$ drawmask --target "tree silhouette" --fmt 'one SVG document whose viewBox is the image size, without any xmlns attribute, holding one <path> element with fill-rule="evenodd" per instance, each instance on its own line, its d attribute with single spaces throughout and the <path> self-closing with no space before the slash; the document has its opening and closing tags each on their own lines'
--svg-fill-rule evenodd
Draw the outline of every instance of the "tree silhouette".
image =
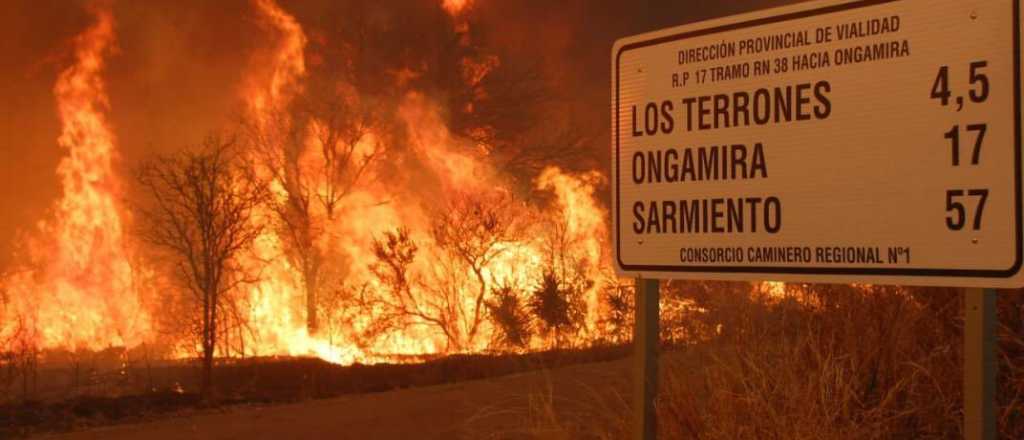
<svg viewBox="0 0 1024 440">
<path fill-rule="evenodd" d="M 540 322 L 542 332 L 554 339 L 556 346 L 561 346 L 569 332 L 577 329 L 585 313 L 580 297 L 581 292 L 572 286 L 564 284 L 554 272 L 549 271 L 544 274 L 540 284 L 533 292 L 529 305 L 531 309 Z"/>
<path fill-rule="evenodd" d="M 374 318 L 365 333 L 371 337 L 383 336 L 390 332 L 401 331 L 424 325 L 435 327 L 444 334 L 449 351 L 462 352 L 479 346 L 488 317 L 487 296 L 495 282 L 489 268 L 499 256 L 508 251 L 518 240 L 519 219 L 512 197 L 503 193 L 489 194 L 456 194 L 432 215 L 430 237 L 436 246 L 426 256 L 432 262 L 428 265 L 412 267 L 420 249 L 406 229 L 390 230 L 374 243 L 375 261 L 369 266 L 382 287 L 363 292 L 357 299 L 360 308 Z"/>
<path fill-rule="evenodd" d="M 495 325 L 495 331 L 492 337 L 492 346 L 502 348 L 522 349 L 528 347 L 533 331 L 532 321 L 525 304 L 520 295 L 519 290 L 510 285 L 503 285 L 493 290 L 491 297 L 486 304 L 491 320 Z"/>
<path fill-rule="evenodd" d="M 368 338 L 375 338 L 392 331 L 403 329 L 411 325 L 417 320 L 444 328 L 444 322 L 413 292 L 410 268 L 418 253 L 418 247 L 409 234 L 408 230 L 400 228 L 393 231 L 387 231 L 382 238 L 374 240 L 373 249 L 376 261 L 370 264 L 370 269 L 386 288 L 386 292 L 371 292 L 363 291 L 357 299 L 357 304 L 368 313 L 375 317 L 364 332 Z"/>
<path fill-rule="evenodd" d="M 211 398 L 213 387 L 212 373 L 213 361 L 224 311 L 228 308 L 229 294 L 241 284 L 253 281 L 238 263 L 238 257 L 247 250 L 263 230 L 263 222 L 251 220 L 254 212 L 267 198 L 268 191 L 264 184 L 253 178 L 234 150 L 235 140 L 211 136 L 205 140 L 198 151 L 185 151 L 177 154 L 158 157 L 141 164 L 137 180 L 150 198 L 147 202 L 138 204 L 137 210 L 142 222 L 141 234 L 143 239 L 166 253 L 175 269 L 178 280 L 190 295 L 199 317 L 193 321 L 193 331 L 202 349 L 202 381 L 201 392 L 204 399 Z"/>
<path fill-rule="evenodd" d="M 631 340 L 633 331 L 635 294 L 634 286 L 627 284 L 620 284 L 617 278 L 612 277 L 601 291 L 601 297 L 604 307 L 597 324 L 602 332 L 602 336 L 614 343 L 624 343 Z"/>
<path fill-rule="evenodd" d="M 259 160 L 258 168 L 282 187 L 285 197 L 267 199 L 276 216 L 277 233 L 284 241 L 285 255 L 298 270 L 306 296 L 308 330 L 311 335 L 318 332 L 318 295 L 324 282 L 324 261 L 331 257 L 321 245 L 329 232 L 328 224 L 336 218 L 340 204 L 361 179 L 380 152 L 379 143 L 368 137 L 373 121 L 372 113 L 355 92 L 343 93 L 314 82 L 311 86 L 323 86 L 305 93 L 289 106 L 268 108 L 263 113 L 243 122 L 247 143 Z"/>
</svg>

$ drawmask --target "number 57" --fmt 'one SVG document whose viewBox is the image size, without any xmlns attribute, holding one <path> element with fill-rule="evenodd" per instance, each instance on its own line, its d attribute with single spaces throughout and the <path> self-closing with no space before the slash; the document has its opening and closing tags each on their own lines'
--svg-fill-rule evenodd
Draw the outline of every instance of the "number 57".
<svg viewBox="0 0 1024 440">
<path fill-rule="evenodd" d="M 948 190 L 946 193 L 946 210 L 948 214 L 946 218 L 947 227 L 951 230 L 956 231 L 962 230 L 965 225 L 967 214 L 964 204 L 957 200 L 965 194 L 965 190 Z M 973 230 L 980 230 L 983 213 L 989 192 L 987 189 L 972 189 L 966 191 L 967 196 L 978 198 L 973 220 Z"/>
</svg>

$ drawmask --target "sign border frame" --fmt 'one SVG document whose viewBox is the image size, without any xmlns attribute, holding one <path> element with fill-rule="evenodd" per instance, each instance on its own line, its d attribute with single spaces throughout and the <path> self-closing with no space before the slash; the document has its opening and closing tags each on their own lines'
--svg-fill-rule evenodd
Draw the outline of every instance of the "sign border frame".
<svg viewBox="0 0 1024 440">
<path fill-rule="evenodd" d="M 615 239 L 615 259 L 621 272 L 703 273 L 740 274 L 891 276 L 978 278 L 1010 278 L 1018 274 L 1024 261 L 1024 232 L 1022 228 L 1022 173 L 1021 90 L 1021 53 L 1020 0 L 1013 0 L 1013 97 L 1015 177 L 1015 223 L 1016 243 L 1015 260 L 1012 266 L 1006 270 L 992 269 L 881 268 L 859 267 L 824 267 L 814 266 L 786 267 L 760 266 L 717 266 L 625 264 L 622 258 L 621 245 L 620 168 L 621 108 L 620 97 L 621 57 L 627 51 L 680 40 L 735 30 L 897 2 L 904 0 L 860 0 L 801 10 L 728 23 L 700 29 L 686 30 L 662 36 L 643 38 L 636 41 L 631 41 L 619 47 L 617 42 L 615 46 L 615 101 L 614 168 L 615 190 L 614 199 L 615 219 L 613 232 Z"/>
</svg>

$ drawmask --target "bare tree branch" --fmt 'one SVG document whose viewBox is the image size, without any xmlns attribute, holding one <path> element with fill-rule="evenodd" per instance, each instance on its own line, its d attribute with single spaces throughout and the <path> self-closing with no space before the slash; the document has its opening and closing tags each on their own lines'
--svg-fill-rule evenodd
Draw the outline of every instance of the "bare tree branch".
<svg viewBox="0 0 1024 440">
<path fill-rule="evenodd" d="M 195 329 L 203 354 L 203 396 L 209 398 L 212 391 L 212 371 L 213 357 L 218 344 L 218 332 L 226 331 L 224 311 L 231 313 L 233 306 L 228 304 L 229 294 L 248 278 L 237 260 L 263 231 L 262 222 L 253 221 L 253 212 L 265 203 L 269 193 L 266 185 L 256 178 L 235 153 L 235 139 L 212 136 L 206 139 L 198 151 L 186 151 L 173 155 L 161 156 L 144 163 L 138 170 L 137 180 L 149 196 L 148 202 L 135 204 L 143 226 L 139 234 L 143 239 L 166 253 L 173 262 L 179 280 L 195 302 L 201 316 Z"/>
</svg>

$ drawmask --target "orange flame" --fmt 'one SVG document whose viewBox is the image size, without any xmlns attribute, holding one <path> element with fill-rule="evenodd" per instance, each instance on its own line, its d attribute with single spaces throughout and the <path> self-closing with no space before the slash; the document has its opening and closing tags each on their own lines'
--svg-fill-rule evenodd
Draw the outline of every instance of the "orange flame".
<svg viewBox="0 0 1024 440">
<path fill-rule="evenodd" d="M 271 107 L 284 104 L 295 91 L 298 81 L 306 73 L 304 50 L 308 40 L 297 20 L 278 6 L 273 0 L 254 0 L 255 5 L 266 25 L 279 35 L 275 50 L 273 50 L 270 62 L 271 69 L 269 83 L 265 85 L 255 81 L 246 95 L 250 112 L 261 115 Z"/>
<path fill-rule="evenodd" d="M 409 134 L 410 147 L 436 186 L 432 192 L 441 197 L 431 205 L 422 203 L 418 179 L 405 183 L 383 182 L 371 176 L 371 184 L 355 187 L 338 208 L 343 218 L 330 218 L 320 208 L 312 211 L 322 232 L 314 242 L 318 249 L 343 267 L 344 274 L 323 294 L 383 295 L 385 289 L 369 268 L 374 259 L 374 239 L 398 227 L 407 227 L 421 254 L 410 266 L 410 277 L 424 282 L 410 286 L 411 301 L 436 302 L 430 283 L 448 275 L 461 279 L 455 298 L 446 298 L 452 321 L 471 321 L 479 306 L 474 300 L 481 283 L 470 273 L 444 274 L 444 252 L 430 235 L 432 212 L 449 202 L 446 195 L 457 194 L 486 198 L 488 194 L 510 194 L 511 185 L 479 153 L 485 150 L 448 132 L 441 109 L 420 92 L 409 92 L 398 107 L 398 116 Z M 260 270 L 261 280 L 244 294 L 245 317 L 254 340 L 246 344 L 245 355 L 311 355 L 336 363 L 369 363 L 401 356 L 439 355 L 451 350 L 475 352 L 487 349 L 493 325 L 482 318 L 478 329 L 466 325 L 443 332 L 417 317 L 416 324 L 367 339 L 361 335 L 385 313 L 379 308 L 362 309 L 354 315 L 349 302 L 324 311 L 329 328 L 316 335 L 309 334 L 300 271 L 284 256 L 287 239 L 272 228 L 257 240 L 257 257 L 249 263 Z M 603 212 L 595 198 L 595 187 L 602 181 L 598 173 L 572 175 L 550 167 L 537 180 L 537 189 L 554 194 L 558 207 L 546 215 L 524 206 L 523 239 L 494 243 L 494 256 L 479 272 L 483 282 L 492 288 L 501 283 L 512 283 L 527 291 L 534 288 L 546 262 L 543 240 L 532 238 L 544 235 L 545 222 L 530 224 L 529 218 L 551 217 L 564 234 L 561 238 L 585 271 L 583 276 L 597 279 L 601 264 L 607 265 L 602 239 L 608 234 Z M 253 120 L 265 124 L 267 115 L 282 110 L 301 89 L 305 74 L 304 48 L 307 41 L 303 30 L 296 20 L 271 0 L 256 0 L 257 9 L 278 39 L 271 49 L 269 72 L 255 67 L 242 94 Z M 480 81 L 501 62 L 495 56 L 461 60 L 463 79 L 479 100 L 486 97 Z M 299 165 L 308 177 L 324 166 L 319 140 L 310 135 L 300 154 Z M 600 286 L 593 282 L 584 293 L 589 318 L 586 327 L 593 330 Z M 372 131 L 357 146 L 355 156 L 366 155 L 377 148 L 378 138 Z M 266 172 L 281 201 L 287 200 L 286 183 L 274 179 L 282 173 Z M 444 7 L 455 14 L 467 6 L 467 2 L 446 2 Z M 327 183 L 309 180 L 306 184 L 316 193 Z M 535 337 L 529 346 L 541 348 L 545 342 Z M 357 94 L 350 85 L 340 84 L 339 90 Z M 266 211 L 258 221 L 270 221 L 274 214 Z M 312 120 L 309 129 L 314 130 L 320 121 Z"/>
<path fill-rule="evenodd" d="M 610 257 L 604 250 L 608 248 L 604 238 L 608 236 L 607 214 L 600 206 L 595 196 L 596 187 L 603 181 L 603 176 L 595 171 L 576 176 L 570 175 L 555 167 L 549 167 L 543 171 L 537 180 L 538 189 L 551 191 L 556 195 L 561 213 L 556 216 L 564 225 L 564 241 L 578 254 L 573 257 L 581 263 L 584 271 L 581 275 L 590 280 L 601 280 L 600 269 L 609 267 Z M 600 299 L 598 294 L 603 286 L 595 282 L 584 294 L 587 307 L 587 329 L 595 329 L 600 307 Z"/>
<path fill-rule="evenodd" d="M 443 0 L 442 6 L 448 13 L 454 16 L 459 14 L 472 4 L 472 0 Z"/>
<path fill-rule="evenodd" d="M 35 343 L 41 348 L 61 347 L 99 349 L 108 346 L 128 346 L 141 343 L 149 330 L 149 319 L 133 286 L 133 272 L 125 245 L 120 183 L 112 168 L 117 156 L 114 137 L 106 118 L 109 104 L 101 74 L 107 54 L 112 50 L 115 40 L 113 16 L 108 9 L 95 9 L 96 23 L 74 39 L 74 64 L 60 74 L 54 89 L 62 130 L 57 142 L 67 153 L 58 166 L 63 192 L 50 221 L 40 223 L 38 235 L 27 239 L 23 244 L 34 267 L 7 280 L 14 301 L 13 313 L 35 325 L 38 337 Z"/>
<path fill-rule="evenodd" d="M 233 295 L 239 320 L 245 324 L 244 342 L 221 350 L 221 356 L 314 356 L 340 364 L 394 360 L 396 356 L 417 356 L 488 350 L 495 329 L 478 299 L 504 283 L 514 285 L 524 297 L 536 288 L 544 273 L 560 258 L 565 270 L 592 282 L 585 285 L 586 332 L 595 330 L 602 276 L 608 267 L 606 214 L 595 194 L 603 179 L 597 172 L 575 174 L 550 166 L 533 183 L 535 191 L 551 196 L 551 206 L 543 209 L 530 205 L 487 153 L 491 149 L 449 131 L 444 109 L 422 92 L 410 92 L 401 98 L 395 122 L 406 135 L 409 176 L 380 176 L 371 168 L 366 179 L 341 200 L 335 217 L 316 205 L 310 210 L 317 232 L 312 243 L 328 262 L 323 287 L 325 328 L 310 335 L 302 271 L 287 255 L 288 236 L 271 226 L 255 242 L 255 253 L 241 262 L 260 278 Z M 139 280 L 150 276 L 147 269 L 133 264 L 123 231 L 130 218 L 119 204 L 122 189 L 112 167 L 117 156 L 115 138 L 105 117 L 110 108 L 101 78 L 105 57 L 114 45 L 114 22 L 109 10 L 96 10 L 96 23 L 76 39 L 75 63 L 61 74 L 55 89 L 63 129 L 57 143 L 69 153 L 58 168 L 64 191 L 51 220 L 41 224 L 37 234 L 25 241 L 27 267 L 4 280 L 12 300 L 0 325 L 0 339 L 16 330 L 11 323 L 27 320 L 36 328 L 36 344 L 43 348 L 85 348 L 95 350 L 111 346 L 131 347 L 158 337 L 140 295 Z M 272 129 L 305 86 L 307 36 L 299 22 L 272 0 L 251 0 L 261 22 L 274 39 L 270 47 L 257 53 L 239 92 L 248 118 L 260 129 Z M 419 250 L 409 267 L 408 299 L 428 309 L 403 327 L 376 331 L 375 325 L 388 312 L 379 304 L 356 309 L 352 301 L 384 299 L 389 289 L 373 270 L 375 240 L 404 227 Z M 466 202 L 462 200 L 504 203 L 513 235 L 496 237 L 477 267 L 472 267 L 436 235 L 434 220 L 448 208 Z M 324 176 L 323 140 L 314 135 L 324 121 L 306 120 L 297 163 L 308 181 L 303 182 L 315 197 L 329 190 Z M 501 64 L 497 57 L 486 55 L 460 60 L 464 84 L 479 102 L 487 97 L 483 79 Z M 378 127 L 370 127 L 351 152 L 354 157 L 370 157 L 390 137 Z M 281 202 L 290 196 L 280 170 L 257 169 Z M 472 0 L 444 0 L 443 7 L 453 15 L 464 13 Z M 337 91 L 353 102 L 361 98 L 353 84 L 337 84 Z M 275 223 L 276 212 L 267 206 L 251 221 Z M 434 313 L 444 313 L 452 327 L 443 330 L 431 324 Z M 544 348 L 549 342 L 535 335 L 526 348 Z M 175 353 L 184 358 L 194 349 Z"/>
</svg>

